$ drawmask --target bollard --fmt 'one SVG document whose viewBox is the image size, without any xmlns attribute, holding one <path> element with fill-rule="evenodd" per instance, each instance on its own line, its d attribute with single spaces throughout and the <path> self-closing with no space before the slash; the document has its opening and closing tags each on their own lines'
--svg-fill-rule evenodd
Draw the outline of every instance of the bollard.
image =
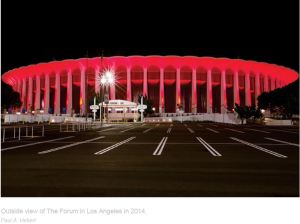
<svg viewBox="0 0 300 224">
<path fill-rule="evenodd" d="M 33 125 L 32 127 L 32 139 L 33 137 Z"/>
<path fill-rule="evenodd" d="M 42 137 L 44 137 L 44 124 L 42 127 Z"/>
<path fill-rule="evenodd" d="M 14 128 L 14 140 L 16 136 L 15 135 L 15 125 Z"/>
<path fill-rule="evenodd" d="M 3 128 L 3 143 L 5 140 L 5 128 Z"/>
<path fill-rule="evenodd" d="M 21 133 L 21 129 L 19 125 L 19 136 L 18 140 L 20 140 Z"/>
</svg>

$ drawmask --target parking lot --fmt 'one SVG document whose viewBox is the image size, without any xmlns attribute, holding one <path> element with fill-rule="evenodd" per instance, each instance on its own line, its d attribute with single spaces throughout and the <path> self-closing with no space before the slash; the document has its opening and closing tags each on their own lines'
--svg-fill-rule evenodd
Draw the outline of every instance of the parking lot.
<svg viewBox="0 0 300 224">
<path fill-rule="evenodd" d="M 45 125 L 45 136 L 36 135 L 27 137 L 22 137 L 20 141 L 16 139 L 9 139 L 2 143 L 2 196 L 55 196 L 108 197 L 121 196 L 161 197 L 246 196 L 299 196 L 299 132 L 298 127 L 283 126 L 277 127 L 269 127 L 257 125 L 246 125 L 240 126 L 212 123 L 197 123 L 152 124 L 124 124 L 80 132 L 61 132 L 58 125 Z"/>
</svg>

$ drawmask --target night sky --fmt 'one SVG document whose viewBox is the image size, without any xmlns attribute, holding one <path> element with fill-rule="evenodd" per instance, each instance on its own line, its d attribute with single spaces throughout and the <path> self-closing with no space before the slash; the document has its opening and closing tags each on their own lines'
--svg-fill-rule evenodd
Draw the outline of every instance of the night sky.
<svg viewBox="0 0 300 224">
<path fill-rule="evenodd" d="M 25 1 L 7 0 L 2 2 L 2 38 L 1 49 L 2 59 L 1 66 L 2 74 L 7 70 L 28 64 L 73 58 L 100 56 L 103 49 L 104 56 L 123 55 L 189 55 L 237 58 L 275 63 L 299 70 L 299 49 L 299 1 L 241 1 L 226 1 L 226 4 L 221 1 L 178 1 L 180 3 L 162 4 L 162 0 L 157 2 L 151 1 L 141 1 L 128 5 L 128 0 L 121 4 L 117 1 L 78 1 L 52 1 Z"/>
</svg>

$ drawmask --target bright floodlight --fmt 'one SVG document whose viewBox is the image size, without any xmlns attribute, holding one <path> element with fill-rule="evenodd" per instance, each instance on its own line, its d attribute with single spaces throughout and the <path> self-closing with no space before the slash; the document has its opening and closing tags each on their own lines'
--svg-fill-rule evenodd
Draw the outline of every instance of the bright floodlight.
<svg viewBox="0 0 300 224">
<path fill-rule="evenodd" d="M 105 76 L 108 78 L 111 78 L 113 75 L 112 71 L 108 70 L 105 72 Z"/>
<path fill-rule="evenodd" d="M 114 83 L 114 81 L 113 77 L 109 77 L 111 78 L 108 78 L 108 83 L 110 84 Z"/>
<path fill-rule="evenodd" d="M 102 76 L 101 83 L 104 84 L 113 84 L 115 81 L 115 73 L 113 69 L 111 68 L 107 68 L 109 69 L 104 70 L 102 74 Z"/>
<path fill-rule="evenodd" d="M 105 85 L 104 84 L 108 81 L 107 80 L 103 75 L 101 79 L 101 84 Z"/>
</svg>

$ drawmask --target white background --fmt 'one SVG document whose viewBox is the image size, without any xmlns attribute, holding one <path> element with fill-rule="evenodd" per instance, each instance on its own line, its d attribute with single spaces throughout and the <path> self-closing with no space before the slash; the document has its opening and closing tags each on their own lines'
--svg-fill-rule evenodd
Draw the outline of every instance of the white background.
<svg viewBox="0 0 300 224">
<path fill-rule="evenodd" d="M 299 198 L 0 198 L 1 212 L 1 219 L 0 223 L 8 223 L 7 220 L 11 220 L 11 223 L 26 223 L 24 222 L 20 222 L 20 218 L 27 218 L 35 220 L 27 223 L 86 223 L 91 224 L 98 223 L 153 223 L 186 223 L 190 224 L 195 223 L 204 223 L 208 224 L 212 223 L 249 224 L 259 223 L 270 224 L 287 224 L 300 223 L 300 209 Z M 141 213 L 135 214 L 87 214 L 87 211 L 103 209 L 129 209 L 130 212 L 132 208 L 140 209 Z M 84 214 L 60 214 L 60 209 L 83 209 Z M 23 209 L 23 214 L 9 214 L 8 209 Z M 38 214 L 25 214 L 27 208 L 38 210 Z M 51 214 L 47 212 L 48 208 L 58 210 L 59 214 Z M 45 212 L 41 214 L 40 211 Z"/>
</svg>

